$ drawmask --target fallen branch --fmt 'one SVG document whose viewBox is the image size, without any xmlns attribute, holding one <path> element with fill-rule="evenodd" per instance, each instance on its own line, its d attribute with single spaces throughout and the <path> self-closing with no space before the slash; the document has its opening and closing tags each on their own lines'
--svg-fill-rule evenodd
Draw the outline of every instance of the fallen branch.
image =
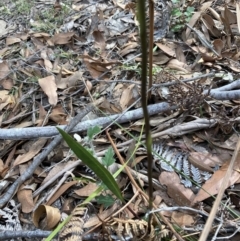
<svg viewBox="0 0 240 241">
<path fill-rule="evenodd" d="M 5 230 L 0 232 L 0 240 L 7 240 L 21 238 L 26 238 L 34 240 L 32 239 L 36 238 L 44 238 L 48 236 L 51 232 L 51 231 L 36 230 L 34 231 L 19 231 Z"/>
<path fill-rule="evenodd" d="M 17 140 L 30 139 L 44 137 L 50 137 L 54 136 L 58 134 L 58 132 L 55 126 L 49 126 L 45 127 L 35 127 L 23 128 L 1 129 L 0 132 L 0 139 Z M 125 123 L 134 120 L 142 118 L 143 116 L 142 108 L 138 108 L 138 109 L 126 112 L 127 113 L 121 114 L 112 115 L 105 117 L 101 117 L 94 120 L 90 120 L 84 121 L 80 123 L 76 123 L 75 127 L 69 131 L 71 133 L 85 131 L 91 127 L 98 125 L 103 127 L 108 125 L 113 122 L 117 119 L 116 123 Z M 171 107 L 168 103 L 164 102 L 148 106 L 149 115 L 157 114 L 171 109 L 175 109 L 177 107 Z M 59 126 L 60 128 L 64 129 L 66 127 L 63 125 Z"/>
<path fill-rule="evenodd" d="M 218 88 L 212 89 L 210 91 L 209 95 L 213 98 L 217 100 L 233 100 L 240 99 L 240 90 L 232 90 L 240 87 L 240 79 L 237 80 L 229 84 Z M 208 94 L 208 90 L 206 90 L 202 93 L 207 94 Z"/>
</svg>

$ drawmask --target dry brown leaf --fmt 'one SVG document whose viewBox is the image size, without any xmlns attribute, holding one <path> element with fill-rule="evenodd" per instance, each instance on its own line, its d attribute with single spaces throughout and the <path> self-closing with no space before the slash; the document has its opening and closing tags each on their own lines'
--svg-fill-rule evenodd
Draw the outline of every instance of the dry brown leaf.
<svg viewBox="0 0 240 241">
<path fill-rule="evenodd" d="M 53 68 L 53 66 L 50 60 L 46 59 L 44 59 L 44 64 L 47 71 L 47 72 L 51 72 Z"/>
<path fill-rule="evenodd" d="M 66 33 L 58 33 L 53 36 L 49 41 L 54 45 L 54 44 L 63 45 L 69 43 L 71 39 L 74 35 L 74 32 L 68 32 Z"/>
<path fill-rule="evenodd" d="M 204 171 L 214 172 L 212 167 L 218 166 L 223 164 L 223 161 L 219 159 L 219 157 L 215 155 L 213 155 L 207 152 L 190 152 L 189 155 L 189 161 L 195 166 Z"/>
<path fill-rule="evenodd" d="M 45 126 L 48 122 L 48 117 L 46 120 L 47 113 L 44 108 L 41 104 L 42 103 L 38 103 L 39 109 L 39 114 L 37 122 L 37 126 L 42 126 L 43 124 L 44 121 Z"/>
<path fill-rule="evenodd" d="M 217 53 L 221 56 L 222 51 L 224 47 L 224 44 L 222 40 L 220 39 L 215 39 L 213 42 L 214 49 L 215 49 Z"/>
<path fill-rule="evenodd" d="M 22 212 L 25 213 L 29 213 L 33 211 L 34 205 L 32 193 L 32 191 L 33 190 L 24 188 L 24 185 L 22 185 L 19 189 L 17 193 L 17 196 L 18 200 L 21 204 Z"/>
<path fill-rule="evenodd" d="M 7 24 L 4 20 L 0 20 L 0 38 L 4 35 L 8 33 L 14 32 L 12 31 L 15 30 L 16 26 L 15 24 L 13 25 L 10 24 L 7 28 Z"/>
<path fill-rule="evenodd" d="M 51 105 L 55 106 L 57 104 L 58 98 L 57 91 L 57 87 L 55 81 L 55 77 L 52 75 L 44 78 L 38 79 L 39 84 L 43 90 L 46 95 L 48 96 L 48 100 Z"/>
<path fill-rule="evenodd" d="M 97 107 L 104 112 L 113 113 L 113 114 L 117 113 L 121 113 L 122 111 L 120 106 L 116 106 L 116 103 L 115 105 L 111 103 L 106 99 L 104 99 L 104 101 Z"/>
<path fill-rule="evenodd" d="M 178 205 L 183 206 L 190 206 L 195 197 L 194 193 L 188 188 L 184 187 L 185 186 L 180 183 L 180 179 L 178 175 L 174 172 L 168 172 L 164 171 L 160 174 L 159 179 L 160 183 L 167 186 L 167 192 L 168 194 Z"/>
<path fill-rule="evenodd" d="M 2 58 L 8 55 L 11 49 L 10 47 L 4 47 L 6 48 L 0 49 L 0 55 Z"/>
<path fill-rule="evenodd" d="M 41 186 L 42 186 L 47 182 L 53 178 L 51 177 L 53 177 L 62 170 L 70 163 L 71 164 L 73 163 L 71 162 L 68 163 L 59 163 L 52 168 L 45 179 L 42 182 Z"/>
<path fill-rule="evenodd" d="M 41 150 L 45 144 L 47 140 L 46 138 L 40 138 L 40 139 L 36 141 L 32 146 L 31 144 L 29 151 L 26 153 L 22 155 L 19 155 L 16 159 L 13 164 L 13 168 L 14 167 L 20 164 L 25 163 L 30 160 L 37 155 L 40 150 L 41 152 Z"/>
<path fill-rule="evenodd" d="M 7 37 L 6 41 L 6 45 L 8 46 L 16 43 L 20 43 L 21 41 L 21 39 L 20 38 L 12 37 Z"/>
<path fill-rule="evenodd" d="M 10 105 L 14 105 L 15 103 L 15 101 L 14 96 L 10 95 L 9 92 L 10 91 L 5 90 L 1 90 L 0 93 L 0 111 L 4 109 L 6 106 Z"/>
<path fill-rule="evenodd" d="M 222 185 L 222 180 L 223 180 L 228 168 L 230 162 L 226 162 L 228 163 L 224 163 L 222 167 L 214 173 L 210 179 L 206 181 L 206 182 L 202 187 L 196 196 L 193 202 L 193 203 L 200 202 L 213 195 L 217 194 L 220 189 Z M 233 171 L 231 177 L 228 182 L 228 187 L 235 184 L 238 180 L 240 176 L 240 173 L 237 171 Z M 239 154 L 234 164 L 234 166 L 233 170 L 239 170 L 240 168 L 240 157 Z"/>
<path fill-rule="evenodd" d="M 61 215 L 59 209 L 46 205 L 41 205 L 34 211 L 33 216 L 33 222 L 36 227 L 45 230 L 50 230 L 54 228 L 57 225 L 61 218 Z"/>
<path fill-rule="evenodd" d="M 170 58 L 168 56 L 161 52 L 162 53 L 158 53 L 158 54 L 153 56 L 153 60 L 154 64 L 158 65 L 162 65 L 167 63 L 168 62 Z"/>
<path fill-rule="evenodd" d="M 211 16 L 207 14 L 203 14 L 201 20 L 202 18 L 202 20 L 204 24 L 210 32 L 214 37 L 219 38 L 221 35 L 221 31 L 216 28 L 218 27 L 216 27 L 214 22 Z"/>
<path fill-rule="evenodd" d="M 190 67 L 186 65 L 187 64 L 181 62 L 176 59 L 173 59 L 169 61 L 167 65 L 168 68 L 175 69 L 181 71 L 183 71 L 185 73 L 189 73 Z"/>
<path fill-rule="evenodd" d="M 92 61 L 86 58 L 85 57 L 84 62 L 92 77 L 96 79 L 104 72 L 109 70 L 106 67 L 100 66 L 98 62 L 97 61 L 95 62 Z"/>
<path fill-rule="evenodd" d="M 209 7 L 208 10 L 212 13 L 213 17 L 219 21 L 220 22 L 221 22 L 221 18 L 219 14 L 215 11 L 216 10 L 211 7 Z"/>
<path fill-rule="evenodd" d="M 95 47 L 99 47 L 101 51 L 101 52 L 105 50 L 106 44 L 104 37 L 100 31 L 98 30 L 94 30 L 92 34 L 95 40 Z"/>
<path fill-rule="evenodd" d="M 175 46 L 176 48 L 175 44 L 171 43 L 167 44 L 167 43 L 164 44 L 160 43 L 156 43 L 157 46 L 164 52 L 168 55 L 172 57 L 175 57 L 176 55 L 175 50 Z"/>
<path fill-rule="evenodd" d="M 46 205 L 50 205 L 54 202 L 66 191 L 71 187 L 79 182 L 77 181 L 71 181 L 67 183 L 66 183 L 60 187 L 54 195 L 47 201 Z"/>
<path fill-rule="evenodd" d="M 89 95 L 89 93 L 91 90 L 93 86 L 91 82 L 88 80 L 85 81 L 86 85 L 83 93 L 84 96 Z"/>
<path fill-rule="evenodd" d="M 194 220 L 193 215 L 191 215 L 175 211 L 172 214 L 171 219 L 172 223 L 177 224 L 181 227 L 186 226 L 192 226 L 194 224 Z"/>
<path fill-rule="evenodd" d="M 232 12 L 226 7 L 225 6 L 224 14 L 225 20 L 226 18 L 229 24 L 233 24 L 237 23 L 237 18 L 236 14 Z"/>
<path fill-rule="evenodd" d="M 123 57 L 128 54 L 132 52 L 135 52 L 137 47 L 139 46 L 139 44 L 135 42 L 130 42 L 132 43 L 127 43 L 126 45 L 122 47 L 121 52 L 120 50 L 119 55 Z"/>
<path fill-rule="evenodd" d="M 61 78 L 60 81 L 56 81 L 57 86 L 59 89 L 63 89 L 73 86 L 75 86 L 77 82 L 82 80 L 82 78 L 83 72 L 79 71 L 78 71 L 74 73 L 70 76 L 66 78 Z"/>
<path fill-rule="evenodd" d="M 85 186 L 84 187 L 74 191 L 76 194 L 82 197 L 90 196 L 93 192 L 97 190 L 99 186 L 95 183 L 89 182 L 91 183 L 89 183 Z"/>
<path fill-rule="evenodd" d="M 135 86 L 135 84 L 132 84 L 130 85 L 122 91 L 122 94 L 120 100 L 120 105 L 122 109 L 123 110 L 124 110 L 133 103 L 134 100 L 133 95 L 133 89 Z"/>
<path fill-rule="evenodd" d="M 2 79 L 0 82 L 0 83 L 3 87 L 5 90 L 11 90 L 11 89 L 13 86 L 13 80 L 11 79 Z M 0 68 L 1 70 L 1 66 Z"/>
<path fill-rule="evenodd" d="M 63 105 L 59 105 L 55 106 L 52 110 L 51 115 L 50 113 L 49 118 L 58 124 L 59 124 L 63 125 L 69 123 L 66 120 L 67 115 L 64 110 L 62 106 Z"/>
<path fill-rule="evenodd" d="M 6 77 L 7 77 L 7 76 L 10 72 L 10 70 L 6 61 L 4 61 L 0 63 L 0 71 L 1 69 L 0 74 L 0 79 L 2 79 Z"/>
<path fill-rule="evenodd" d="M 188 26 L 194 27 L 195 23 L 198 21 L 201 16 L 201 12 L 195 12 L 191 18 L 188 24 L 190 25 Z M 191 29 L 190 28 L 186 28 L 185 37 L 187 39 L 188 39 L 191 32 Z"/>
</svg>

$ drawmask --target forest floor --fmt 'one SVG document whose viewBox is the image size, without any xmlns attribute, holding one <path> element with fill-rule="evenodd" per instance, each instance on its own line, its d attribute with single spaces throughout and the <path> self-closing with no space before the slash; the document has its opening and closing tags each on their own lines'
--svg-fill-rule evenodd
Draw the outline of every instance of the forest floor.
<svg viewBox="0 0 240 241">
<path fill-rule="evenodd" d="M 148 164 L 146 156 L 144 121 L 141 109 L 141 51 L 136 3 L 129 0 L 84 0 L 48 0 L 19 0 L 13 1 L 1 0 L 0 7 L 0 173 L 0 240 L 53 240 L 89 240 L 198 240 L 209 218 L 213 217 L 208 238 L 200 240 L 239 240 L 240 174 L 239 140 L 240 60 L 240 3 L 236 1 L 216 1 L 174 0 L 168 3 L 160 0 L 154 4 L 154 18 L 153 85 L 148 92 L 150 96 L 149 111 L 153 142 L 153 219 L 149 226 L 148 193 L 149 189 Z M 88 160 L 79 160 L 66 143 L 61 138 L 56 126 L 69 126 L 73 128 L 68 132 L 82 145 L 114 176 L 126 203 L 122 203 L 108 188 L 86 164 Z M 213 207 L 214 202 L 221 193 L 219 205 Z M 58 226 L 64 219 L 63 228 Z M 149 17 L 146 9 L 147 21 Z"/>
</svg>

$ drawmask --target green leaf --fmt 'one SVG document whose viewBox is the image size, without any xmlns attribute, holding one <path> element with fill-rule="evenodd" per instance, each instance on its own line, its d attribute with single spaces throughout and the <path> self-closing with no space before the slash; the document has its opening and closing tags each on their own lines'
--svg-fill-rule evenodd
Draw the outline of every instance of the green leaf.
<svg viewBox="0 0 240 241">
<path fill-rule="evenodd" d="M 101 130 L 99 126 L 93 126 L 95 127 L 90 127 L 87 131 L 87 135 L 90 141 L 91 140 L 92 140 L 94 136 L 94 135 L 98 134 Z"/>
<path fill-rule="evenodd" d="M 82 162 L 90 168 L 100 179 L 109 189 L 114 194 L 123 202 L 124 202 L 121 192 L 115 180 L 111 174 L 103 165 L 99 163 L 97 159 L 92 156 L 83 146 L 75 141 L 69 134 L 65 133 L 62 129 L 58 128 L 57 128 L 60 133 L 63 137 L 63 138 L 78 158 L 82 160 Z"/>
<path fill-rule="evenodd" d="M 106 208 L 114 204 L 115 200 L 114 199 L 111 195 L 107 194 L 108 195 L 101 195 L 103 194 L 100 195 L 96 197 L 95 198 L 98 204 L 104 204 L 102 205 Z"/>
<path fill-rule="evenodd" d="M 183 13 L 178 9 L 176 8 L 172 10 L 171 15 L 174 17 L 178 17 L 182 16 Z"/>
<path fill-rule="evenodd" d="M 107 167 L 108 167 L 115 162 L 115 159 L 113 158 L 114 154 L 114 152 L 111 146 L 106 152 L 104 157 L 102 159 L 102 164 Z"/>
</svg>

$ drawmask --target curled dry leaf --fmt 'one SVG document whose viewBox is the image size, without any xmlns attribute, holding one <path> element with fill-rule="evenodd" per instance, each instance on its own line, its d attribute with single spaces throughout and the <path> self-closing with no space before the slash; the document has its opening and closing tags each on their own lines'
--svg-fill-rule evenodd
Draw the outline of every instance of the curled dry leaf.
<svg viewBox="0 0 240 241">
<path fill-rule="evenodd" d="M 49 206 L 45 205 L 41 205 L 34 211 L 33 216 L 33 222 L 36 227 L 45 230 L 50 230 L 54 228 L 59 222 L 61 218 L 61 215 L 59 209 Z"/>
<path fill-rule="evenodd" d="M 43 90 L 44 92 L 48 97 L 49 103 L 54 106 L 57 104 L 58 98 L 57 91 L 57 87 L 55 81 L 55 77 L 52 75 L 44 78 L 38 79 L 39 84 Z"/>
</svg>

